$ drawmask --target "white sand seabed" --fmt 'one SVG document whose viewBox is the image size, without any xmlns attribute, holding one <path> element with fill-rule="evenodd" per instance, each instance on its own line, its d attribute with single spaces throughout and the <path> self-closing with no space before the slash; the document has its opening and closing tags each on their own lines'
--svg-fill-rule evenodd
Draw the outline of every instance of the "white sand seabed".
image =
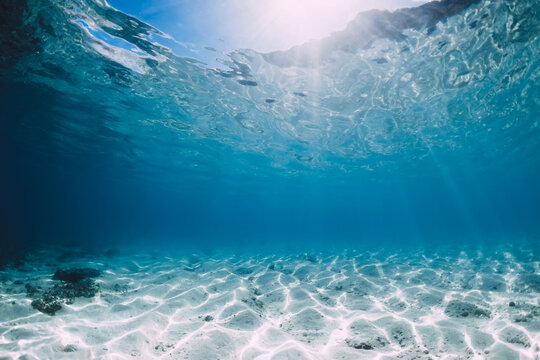
<svg viewBox="0 0 540 360">
<path fill-rule="evenodd" d="M 463 253 L 456 257 L 416 254 L 357 253 L 353 251 L 332 254 L 253 256 L 213 254 L 181 254 L 177 256 L 149 255 L 144 253 L 93 258 L 56 256 L 44 251 L 30 256 L 21 268 L 8 268 L 0 272 L 0 359 L 187 359 L 191 360 L 240 359 L 276 360 L 295 359 L 540 359 L 540 264 L 531 257 L 519 261 L 507 253 L 484 258 Z M 94 298 L 79 297 L 52 316 L 34 310 L 25 288 L 26 283 L 44 290 L 58 282 L 51 277 L 58 268 L 73 268 L 83 266 L 98 269 L 103 273 L 95 279 L 100 291 Z"/>
</svg>

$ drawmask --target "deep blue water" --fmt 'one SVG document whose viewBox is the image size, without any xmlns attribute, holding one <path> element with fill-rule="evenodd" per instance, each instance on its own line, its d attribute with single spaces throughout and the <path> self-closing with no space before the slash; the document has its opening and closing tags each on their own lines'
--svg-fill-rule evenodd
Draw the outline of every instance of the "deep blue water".
<svg viewBox="0 0 540 360">
<path fill-rule="evenodd" d="M 210 246 L 343 247 L 395 245 L 479 244 L 526 241 L 538 244 L 540 229 L 539 3 L 535 0 L 451 1 L 390 13 L 377 11 L 361 14 L 343 31 L 287 51 L 260 54 L 248 49 L 217 55 L 219 67 L 174 54 L 166 45 L 171 40 L 154 28 L 113 8 L 89 0 L 35 1 L 4 0 L 0 6 L 0 154 L 2 174 L 0 178 L 0 213 L 3 248 L 8 250 L 25 245 L 67 243 L 83 244 L 141 244 L 145 246 Z"/>
</svg>

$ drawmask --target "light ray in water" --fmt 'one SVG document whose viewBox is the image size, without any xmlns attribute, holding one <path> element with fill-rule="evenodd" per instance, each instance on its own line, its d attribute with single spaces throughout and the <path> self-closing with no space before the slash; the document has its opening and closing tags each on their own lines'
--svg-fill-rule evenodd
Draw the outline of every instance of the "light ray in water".
<svg viewBox="0 0 540 360">
<path fill-rule="evenodd" d="M 269 360 L 446 359 L 537 359 L 540 355 L 540 129 L 539 125 L 540 11 L 538 0 L 446 0 L 423 3 L 405 1 L 205 0 L 112 0 L 110 5 L 101 0 L 2 0 L 0 10 L 0 359 L 231 359 Z"/>
</svg>

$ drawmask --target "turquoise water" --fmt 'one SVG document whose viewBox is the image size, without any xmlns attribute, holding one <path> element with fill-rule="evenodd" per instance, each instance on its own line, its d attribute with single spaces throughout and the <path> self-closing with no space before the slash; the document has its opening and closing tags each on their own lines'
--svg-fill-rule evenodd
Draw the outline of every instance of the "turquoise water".
<svg viewBox="0 0 540 360">
<path fill-rule="evenodd" d="M 539 38 L 538 1 L 448 1 L 395 12 L 374 11 L 360 14 L 344 30 L 287 51 L 260 53 L 247 49 L 223 53 L 216 51 L 199 59 L 174 53 L 175 40 L 146 23 L 97 1 L 65 0 L 61 1 L 4 1 L 2 5 L 0 139 L 2 165 L 1 190 L 2 240 L 7 250 L 28 244 L 126 244 L 178 246 L 291 246 L 302 248 L 394 245 L 485 244 L 524 241 L 537 245 L 540 223 Z"/>
<path fill-rule="evenodd" d="M 540 39 L 540 2 L 536 0 L 445 0 L 392 11 L 376 10 L 360 13 L 341 30 L 286 50 L 263 52 L 250 49 L 228 50 L 202 41 L 186 42 L 197 31 L 218 29 L 209 17 L 188 19 L 208 24 L 173 37 L 148 22 L 165 15 L 167 7 L 207 6 L 215 1 L 114 1 L 109 5 L 100 0 L 1 0 L 0 17 L 0 359 L 75 359 L 302 360 L 417 359 L 540 360 Z"/>
</svg>

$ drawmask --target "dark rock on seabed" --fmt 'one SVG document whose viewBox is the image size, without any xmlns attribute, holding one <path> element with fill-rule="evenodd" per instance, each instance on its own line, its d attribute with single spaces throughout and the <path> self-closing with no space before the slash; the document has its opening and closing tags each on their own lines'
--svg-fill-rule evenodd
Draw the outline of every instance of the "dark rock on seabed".
<svg viewBox="0 0 540 360">
<path fill-rule="evenodd" d="M 26 283 L 27 296 L 34 299 L 31 304 L 33 308 L 46 314 L 53 315 L 62 308 L 62 304 L 72 304 L 75 298 L 80 297 L 92 298 L 98 293 L 99 289 L 98 285 L 91 278 L 96 277 L 100 275 L 100 271 L 92 268 L 79 268 L 79 269 L 57 270 L 52 279 L 61 280 L 60 284 L 55 284 L 46 291 L 42 291 L 40 287 L 36 287 Z"/>
<path fill-rule="evenodd" d="M 58 348 L 58 351 L 63 352 L 69 353 L 74 352 L 76 352 L 78 349 L 75 345 L 71 344 L 67 344 L 69 345 L 63 346 Z"/>
<path fill-rule="evenodd" d="M 388 340 L 381 336 L 377 337 L 368 341 L 359 341 L 355 339 L 346 339 L 346 344 L 350 347 L 361 350 L 372 350 L 385 347 L 389 344 Z"/>
<path fill-rule="evenodd" d="M 31 302 L 31 306 L 35 309 L 41 312 L 46 314 L 53 315 L 62 308 L 60 300 L 56 297 L 50 294 L 45 293 L 40 298 L 36 299 Z"/>
<path fill-rule="evenodd" d="M 25 287 L 27 292 L 27 296 L 31 297 L 33 296 L 40 291 L 40 288 L 35 287 L 30 284 L 26 284 Z"/>
<path fill-rule="evenodd" d="M 76 283 L 82 280 L 89 278 L 94 278 L 100 276 L 100 271 L 95 269 L 89 268 L 75 268 L 73 269 L 64 269 L 58 270 L 54 273 L 53 279 L 67 282 L 72 283 Z"/>
<path fill-rule="evenodd" d="M 83 297 L 90 298 L 96 295 L 99 290 L 98 286 L 95 283 L 92 279 L 85 279 L 75 283 L 67 283 L 59 285 L 57 284 L 54 285 L 53 290 L 57 293 L 59 297 L 66 299 L 67 301 L 71 301 L 77 297 Z"/>
<path fill-rule="evenodd" d="M 525 333 L 518 329 L 513 327 L 508 327 L 503 330 L 500 334 L 501 339 L 506 342 L 509 343 L 521 346 L 528 349 L 531 345 L 529 337 Z"/>
<path fill-rule="evenodd" d="M 462 317 L 491 318 L 491 313 L 487 310 L 480 308 L 473 304 L 467 302 L 463 302 L 458 300 L 451 300 L 448 304 L 445 310 L 445 314 L 450 317 Z"/>
</svg>

